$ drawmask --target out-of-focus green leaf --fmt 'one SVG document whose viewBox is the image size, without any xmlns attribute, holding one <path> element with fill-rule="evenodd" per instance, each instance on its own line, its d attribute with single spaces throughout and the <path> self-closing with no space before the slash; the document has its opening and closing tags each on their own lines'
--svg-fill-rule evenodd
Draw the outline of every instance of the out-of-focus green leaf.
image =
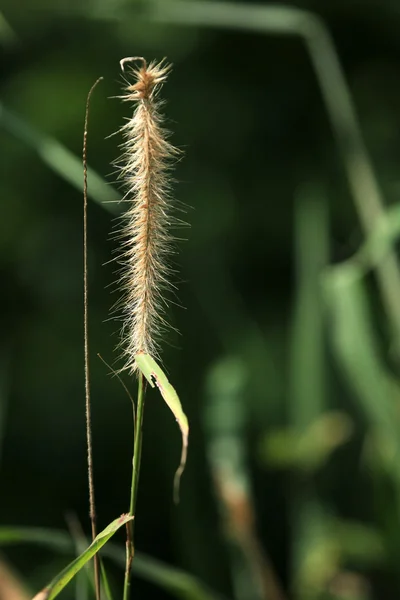
<svg viewBox="0 0 400 600">
<path fill-rule="evenodd" d="M 0 125 L 32 148 L 51 169 L 79 190 L 83 190 L 83 171 L 82 160 L 76 156 L 55 139 L 38 131 L 0 104 Z M 117 203 L 121 196 L 109 185 L 92 169 L 88 168 L 88 196 L 111 212 L 117 212 Z"/>
<path fill-rule="evenodd" d="M 338 267 L 342 272 L 347 271 L 343 277 L 350 285 L 352 281 L 364 277 L 369 271 L 377 266 L 393 248 L 394 244 L 400 236 L 400 208 L 397 204 L 388 208 L 382 216 L 377 222 L 375 226 L 355 254 L 349 259 L 343 262 Z"/>
<path fill-rule="evenodd" d="M 301 505 L 297 514 L 299 519 L 295 522 L 297 536 L 294 540 L 295 563 L 292 578 L 292 584 L 297 598 L 319 598 L 326 590 L 327 583 L 338 572 L 341 556 L 340 549 L 336 540 L 330 534 L 330 517 L 315 496 L 300 497 Z"/>
<path fill-rule="evenodd" d="M 379 565 L 385 557 L 385 550 L 382 538 L 376 530 L 357 522 L 340 520 L 332 517 L 325 511 L 321 512 L 317 504 L 308 503 L 304 515 L 304 523 L 305 529 L 303 533 L 309 541 L 308 546 L 309 552 L 301 557 L 300 567 L 297 573 L 296 590 L 301 589 L 304 598 L 321 597 L 321 593 L 326 593 L 331 584 L 342 571 L 342 564 L 351 561 L 359 565 Z"/>
<path fill-rule="evenodd" d="M 299 8 L 287 6 L 269 6 L 246 3 L 242 3 L 172 0 L 152 0 L 148 5 L 151 17 L 159 21 L 199 26 L 230 28 L 248 31 L 257 31 L 268 34 L 299 35 L 304 40 L 322 92 L 325 104 L 345 167 L 357 212 L 365 231 L 369 233 L 384 213 L 385 203 L 363 137 L 353 100 L 330 33 L 323 20 L 313 13 Z M 376 265 L 377 275 L 386 311 L 393 330 L 394 340 L 400 340 L 400 304 L 396 301 L 400 296 L 400 272 L 398 262 L 394 253 L 390 250 L 383 261 Z"/>
<path fill-rule="evenodd" d="M 261 443 L 261 458 L 269 465 L 282 468 L 298 468 L 311 473 L 323 467 L 335 449 L 347 441 L 352 431 L 352 424 L 347 414 L 336 412 L 326 412 L 311 423 L 308 428 L 301 432 L 294 428 L 287 428 L 269 433 Z"/>
<path fill-rule="evenodd" d="M 397 204 L 388 208 L 378 221 L 359 250 L 354 257 L 354 261 L 360 264 L 364 269 L 373 268 L 382 261 L 385 257 L 392 249 L 393 245 L 400 236 L 400 206 Z"/>
<path fill-rule="evenodd" d="M 249 409 L 245 400 L 249 374 L 245 363 L 237 357 L 229 356 L 217 361 L 210 370 L 207 379 L 205 416 L 204 421 L 207 443 L 207 453 L 216 495 L 218 501 L 228 548 L 230 552 L 230 564 L 235 597 L 239 600 L 272 598 L 276 600 L 284 600 L 284 594 L 274 569 L 258 538 L 258 533 L 254 525 L 256 518 L 252 490 L 251 475 L 249 471 L 246 445 L 244 441 Z"/>
<path fill-rule="evenodd" d="M 136 551 L 132 567 L 133 573 L 181 598 L 189 600 L 217 600 L 222 598 L 214 592 L 193 576 L 181 570 L 165 564 L 158 560 Z M 0 527 L 0 547 L 5 546 L 29 544 L 43 546 L 67 554 L 72 554 L 74 550 L 74 542 L 66 532 L 40 528 Z M 102 556 L 109 558 L 122 568 L 125 568 L 125 549 L 117 547 L 112 543 L 107 543 L 102 550 Z"/>
<path fill-rule="evenodd" d="M 15 32 L 7 20 L 2 12 L 0 12 L 0 43 L 6 46 L 14 45 L 18 42 L 18 38 Z"/>
<path fill-rule="evenodd" d="M 106 570 L 104 565 L 104 561 L 100 558 L 101 580 L 102 586 L 107 600 L 113 600 L 110 583 L 109 582 Z"/>
<path fill-rule="evenodd" d="M 385 552 L 384 544 L 380 533 L 371 527 L 358 522 L 350 521 L 339 521 L 333 523 L 332 528 L 335 532 L 338 542 L 344 554 L 347 559 L 367 563 L 375 563 L 379 562 L 384 558 Z"/>
<path fill-rule="evenodd" d="M 72 539 L 66 532 L 59 530 L 52 530 L 40 528 L 0 526 L 0 547 L 23 544 L 31 544 L 48 547 L 64 553 L 69 553 L 74 551 L 74 544 Z"/>
<path fill-rule="evenodd" d="M 98 534 L 92 543 L 78 558 L 73 561 L 60 573 L 41 591 L 35 596 L 34 600 L 51 600 L 56 597 L 73 578 L 98 551 L 102 548 L 118 529 L 134 518 L 129 515 L 123 515 L 107 526 L 103 531 Z"/>
<path fill-rule="evenodd" d="M 400 398 L 399 384 L 389 374 L 382 361 L 368 304 L 364 282 L 355 276 L 353 265 L 345 264 L 328 270 L 324 279 L 326 300 L 331 312 L 331 330 L 335 352 L 348 384 L 356 393 L 373 429 L 379 436 L 382 455 L 394 473 L 398 473 L 398 462 L 400 458 L 400 439 L 398 435 L 399 422 L 396 406 Z"/>
<path fill-rule="evenodd" d="M 316 184 L 310 184 L 301 188 L 296 196 L 295 215 L 295 239 L 294 254 L 296 270 L 296 290 L 291 342 L 290 399 L 289 412 L 290 426 L 296 429 L 300 435 L 311 427 L 313 423 L 318 423 L 327 408 L 326 365 L 324 330 L 325 309 L 320 284 L 320 278 L 328 262 L 329 244 L 327 200 L 323 188 Z"/>
<path fill-rule="evenodd" d="M 325 570 L 334 573 L 337 563 L 336 550 L 326 536 L 327 528 L 325 509 L 320 502 L 314 487 L 313 472 L 324 459 L 327 449 L 321 442 L 320 430 L 326 428 L 324 417 L 328 406 L 326 376 L 326 357 L 324 339 L 324 309 L 320 283 L 321 273 L 328 263 L 329 245 L 327 200 L 325 192 L 321 185 L 313 182 L 303 186 L 298 192 L 295 199 L 294 227 L 295 235 L 294 255 L 296 270 L 296 292 L 291 337 L 290 381 L 288 410 L 290 435 L 298 451 L 302 447 L 302 468 L 308 470 L 308 477 L 297 486 L 297 478 L 293 480 L 290 498 L 291 523 L 293 530 L 292 555 L 292 577 L 294 597 L 314 600 L 323 590 Z M 310 453 L 310 446 L 319 453 L 318 459 Z M 318 566 L 314 567 L 314 558 L 318 557 Z M 275 443 L 272 436 L 269 448 Z M 309 432 L 314 432 L 309 440 Z"/>
</svg>

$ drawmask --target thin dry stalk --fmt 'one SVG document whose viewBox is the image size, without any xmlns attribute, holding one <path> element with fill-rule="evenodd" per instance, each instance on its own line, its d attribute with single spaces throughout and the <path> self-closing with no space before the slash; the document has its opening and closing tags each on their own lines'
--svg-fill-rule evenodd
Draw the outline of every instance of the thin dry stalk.
<svg viewBox="0 0 400 600">
<path fill-rule="evenodd" d="M 96 86 L 103 78 L 101 77 L 94 83 L 89 92 L 86 104 L 83 146 L 84 199 L 84 237 L 83 241 L 84 263 L 84 357 L 85 391 L 86 431 L 88 471 L 89 501 L 89 509 L 91 522 L 92 540 L 96 538 L 97 533 L 96 522 L 95 496 L 93 466 L 92 436 L 91 413 L 89 355 L 88 316 L 88 269 L 87 246 L 87 206 L 88 196 L 87 173 L 87 140 L 88 122 L 90 98 Z M 94 575 L 96 600 L 100 600 L 101 595 L 100 578 L 100 567 L 98 553 L 94 557 Z"/>
</svg>

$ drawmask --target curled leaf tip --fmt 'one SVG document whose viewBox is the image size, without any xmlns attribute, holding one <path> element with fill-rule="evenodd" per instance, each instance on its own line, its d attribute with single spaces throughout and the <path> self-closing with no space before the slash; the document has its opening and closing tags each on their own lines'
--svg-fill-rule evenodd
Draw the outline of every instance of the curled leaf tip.
<svg viewBox="0 0 400 600">
<path fill-rule="evenodd" d="M 143 352 L 135 354 L 135 360 L 138 368 L 152 387 L 157 386 L 165 402 L 173 414 L 181 430 L 182 442 L 182 448 L 180 464 L 175 474 L 174 481 L 174 499 L 175 503 L 179 503 L 179 491 L 180 481 L 186 465 L 188 448 L 189 426 L 187 417 L 183 410 L 179 397 L 162 369 L 150 355 Z"/>
</svg>

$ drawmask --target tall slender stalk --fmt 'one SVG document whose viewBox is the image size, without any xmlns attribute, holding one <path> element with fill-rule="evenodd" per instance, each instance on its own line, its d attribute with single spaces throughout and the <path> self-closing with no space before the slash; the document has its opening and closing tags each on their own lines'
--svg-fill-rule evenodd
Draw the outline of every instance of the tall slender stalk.
<svg viewBox="0 0 400 600">
<path fill-rule="evenodd" d="M 136 507 L 141 458 L 142 440 L 142 431 L 145 395 L 144 380 L 143 374 L 140 372 L 138 380 L 138 398 L 135 423 L 136 430 L 135 434 L 134 445 L 133 465 L 132 474 L 131 490 L 130 509 L 129 514 L 133 516 Z M 132 524 L 132 530 L 133 528 L 133 522 Z"/>
<path fill-rule="evenodd" d="M 141 459 L 142 439 L 142 431 L 144 408 L 145 392 L 143 375 L 140 373 L 138 379 L 138 396 L 136 412 L 134 421 L 135 425 L 135 430 L 133 456 L 132 463 L 132 472 L 131 489 L 129 514 L 134 517 L 136 508 Z M 134 521 L 130 521 L 127 525 L 126 558 L 126 562 L 123 597 L 123 600 L 129 600 L 131 566 L 134 556 Z"/>
<path fill-rule="evenodd" d="M 88 316 L 88 268 L 87 245 L 87 204 L 88 196 L 87 173 L 87 138 L 89 107 L 91 95 L 97 85 L 102 80 L 102 76 L 94 83 L 89 92 L 87 97 L 84 128 L 83 151 L 83 165 L 84 183 L 83 188 L 84 203 L 83 218 L 84 222 L 83 245 L 84 279 L 84 359 L 85 393 L 86 433 L 88 476 L 89 498 L 89 509 L 91 522 L 92 540 L 96 538 L 97 534 L 93 464 L 92 437 L 91 413 L 89 355 Z M 100 566 L 97 552 L 94 557 L 94 576 L 96 600 L 100 600 L 101 596 L 100 577 Z"/>
</svg>

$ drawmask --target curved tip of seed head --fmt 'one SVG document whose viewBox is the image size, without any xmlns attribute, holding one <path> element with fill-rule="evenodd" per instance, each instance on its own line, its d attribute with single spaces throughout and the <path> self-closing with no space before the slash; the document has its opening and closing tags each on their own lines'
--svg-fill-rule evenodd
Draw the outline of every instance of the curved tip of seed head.
<svg viewBox="0 0 400 600">
<path fill-rule="evenodd" d="M 137 56 L 135 57 L 127 57 L 120 60 L 120 66 L 122 71 L 124 72 L 125 70 L 125 63 L 130 62 L 138 61 L 142 61 L 145 69 L 147 68 L 147 63 L 145 59 L 145 58 Z"/>
</svg>

